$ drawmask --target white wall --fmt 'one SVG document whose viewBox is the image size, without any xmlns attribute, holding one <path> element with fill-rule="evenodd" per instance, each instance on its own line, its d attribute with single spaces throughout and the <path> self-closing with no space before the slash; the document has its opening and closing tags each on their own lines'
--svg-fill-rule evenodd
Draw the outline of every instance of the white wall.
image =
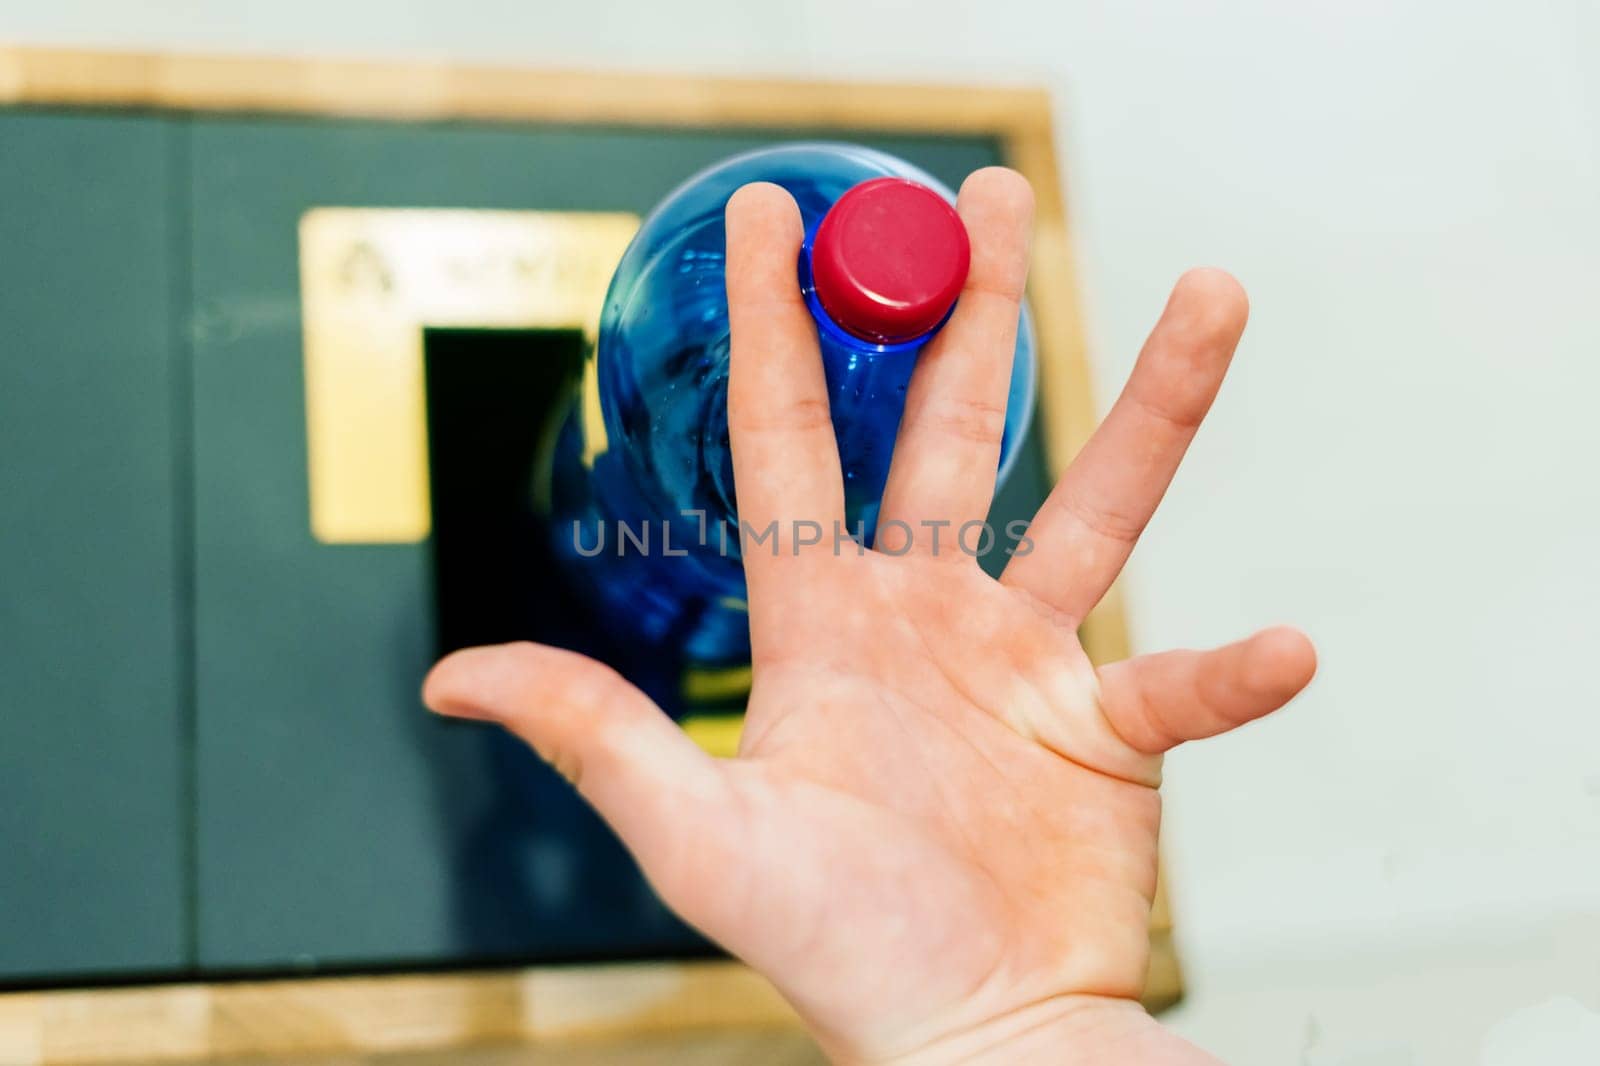
<svg viewBox="0 0 1600 1066">
<path fill-rule="evenodd" d="M 1600 11 L 1584 0 L 1238 3 L 927 0 L 914 8 L 852 0 L 518 3 L 489 0 L 280 0 L 231 10 L 201 3 L 62 0 L 0 12 L 0 39 L 129 47 L 443 57 L 550 65 L 1039 82 L 1055 89 L 1101 382 L 1122 378 L 1170 282 L 1184 266 L 1211 262 L 1236 271 L 1253 294 L 1254 318 L 1232 380 L 1130 576 L 1133 617 L 1141 647 L 1220 641 L 1278 619 L 1300 622 L 1320 641 L 1325 666 L 1312 691 L 1280 719 L 1171 759 L 1168 850 L 1194 996 L 1175 1021 L 1237 1065 L 1467 1063 L 1496 1019 L 1562 993 L 1600 1009 L 1600 703 L 1595 602 L 1600 587 L 1600 87 Z"/>
</svg>

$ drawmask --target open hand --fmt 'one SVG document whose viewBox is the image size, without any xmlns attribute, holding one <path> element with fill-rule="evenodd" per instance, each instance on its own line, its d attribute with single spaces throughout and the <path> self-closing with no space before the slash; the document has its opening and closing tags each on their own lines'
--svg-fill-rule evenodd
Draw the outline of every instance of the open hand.
<svg viewBox="0 0 1600 1066">
<path fill-rule="evenodd" d="M 740 517 L 754 529 L 778 521 L 780 542 L 746 549 L 754 680 L 739 757 L 721 761 L 700 750 L 642 694 L 604 665 L 566 651 L 526 644 L 461 651 L 434 668 L 424 698 L 437 712 L 503 722 L 564 773 L 618 832 L 664 900 L 688 921 L 771 979 L 835 1059 L 848 1062 L 1210 1062 L 1165 1032 L 1138 1009 L 1156 870 L 1161 755 L 1180 743 L 1224 732 L 1281 707 L 1311 679 L 1315 652 L 1300 632 L 1278 627 L 1214 651 L 1170 651 L 1094 668 L 1079 645 L 1076 628 L 1118 575 L 1215 395 L 1247 318 L 1243 290 L 1223 272 L 1193 271 L 1180 279 L 1119 400 L 1035 517 L 1030 544 L 994 582 L 953 541 L 952 530 L 986 515 L 993 491 L 1032 222 L 1032 194 L 1020 176 L 997 167 L 972 174 L 958 200 L 972 243 L 972 272 L 952 318 L 921 356 L 908 396 L 878 527 L 900 520 L 916 534 L 904 555 L 793 543 L 794 523 L 843 520 L 844 494 L 814 329 L 794 281 L 802 221 L 789 195 L 771 184 L 744 187 L 727 206 L 728 282 L 732 343 L 729 417 Z"/>
</svg>

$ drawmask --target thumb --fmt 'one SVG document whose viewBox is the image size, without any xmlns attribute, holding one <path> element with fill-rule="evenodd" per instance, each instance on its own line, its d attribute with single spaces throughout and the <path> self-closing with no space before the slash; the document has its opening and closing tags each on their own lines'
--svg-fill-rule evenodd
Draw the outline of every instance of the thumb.
<svg viewBox="0 0 1600 1066">
<path fill-rule="evenodd" d="M 568 779 L 618 834 L 660 894 L 672 904 L 686 878 L 693 879 L 693 846 L 728 809 L 721 767 L 643 694 L 610 667 L 576 653 L 527 642 L 457 651 L 435 666 L 423 685 L 423 701 L 442 715 L 498 722 L 526 742 Z"/>
</svg>

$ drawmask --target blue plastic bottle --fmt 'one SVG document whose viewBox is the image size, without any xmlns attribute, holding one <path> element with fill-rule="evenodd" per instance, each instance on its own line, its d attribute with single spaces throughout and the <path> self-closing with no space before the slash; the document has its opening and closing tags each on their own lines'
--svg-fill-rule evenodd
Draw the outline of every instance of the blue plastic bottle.
<svg viewBox="0 0 1600 1066">
<path fill-rule="evenodd" d="M 889 221 L 889 243 L 907 240 L 906 225 L 894 226 L 894 211 L 920 210 L 931 227 L 958 226 L 951 192 L 927 173 L 887 154 L 857 146 L 819 143 L 775 147 L 733 157 L 690 178 L 665 199 L 646 220 L 619 263 L 603 308 L 596 359 L 602 425 L 580 409 L 567 423 L 558 440 L 551 483 L 555 544 L 604 626 L 662 647 L 688 664 L 725 665 L 748 661 L 749 645 L 740 541 L 727 428 L 728 323 L 724 273 L 724 209 L 734 190 L 752 181 L 774 182 L 795 196 L 807 234 L 796 276 L 816 322 L 846 487 L 847 528 L 870 540 L 911 373 L 918 353 L 945 319 L 966 272 L 964 231 L 959 234 L 961 262 L 931 267 L 917 258 L 952 243 L 910 241 L 905 251 L 937 291 L 919 292 L 912 304 L 884 298 L 854 265 L 893 274 L 894 256 L 874 224 Z M 1017 342 L 998 477 L 1010 469 L 1032 414 L 1035 372 L 1031 327 L 1024 311 Z M 917 204 L 932 189 L 944 203 Z M 826 224 L 830 208 L 855 189 Z M 880 188 L 855 188 L 878 178 Z M 943 291 L 957 265 L 955 285 Z"/>
</svg>

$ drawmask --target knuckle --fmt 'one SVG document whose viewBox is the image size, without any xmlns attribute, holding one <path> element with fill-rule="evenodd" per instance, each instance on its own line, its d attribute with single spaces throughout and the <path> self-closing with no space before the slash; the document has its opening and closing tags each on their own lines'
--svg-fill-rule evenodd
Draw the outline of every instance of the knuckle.
<svg viewBox="0 0 1600 1066">
<path fill-rule="evenodd" d="M 1120 544 L 1131 545 L 1137 541 L 1147 527 L 1150 517 L 1148 512 L 1122 509 L 1092 502 L 1076 493 L 1067 490 L 1061 494 L 1058 506 L 1093 534 Z"/>
<path fill-rule="evenodd" d="M 731 431 L 743 433 L 769 433 L 774 432 L 803 433 L 817 431 L 825 428 L 831 431 L 831 415 L 828 403 L 825 398 L 802 398 L 783 403 L 767 404 L 752 408 L 742 405 L 730 409 L 729 422 Z"/>
<path fill-rule="evenodd" d="M 1164 401 L 1158 401 L 1136 393 L 1130 397 L 1141 413 L 1156 422 L 1163 423 L 1183 432 L 1193 432 L 1201 425 L 1209 409 L 1211 398 L 1211 390 L 1183 390 Z"/>
<path fill-rule="evenodd" d="M 1004 430 L 1006 411 L 1005 405 L 975 397 L 965 396 L 949 398 L 931 403 L 918 415 L 917 423 L 948 437 L 974 444 L 991 444 L 1001 438 Z"/>
<path fill-rule="evenodd" d="M 580 711 L 595 712 L 614 706 L 628 696 L 631 687 L 616 670 L 605 664 L 593 663 L 569 679 L 565 695 L 567 702 Z"/>
</svg>

